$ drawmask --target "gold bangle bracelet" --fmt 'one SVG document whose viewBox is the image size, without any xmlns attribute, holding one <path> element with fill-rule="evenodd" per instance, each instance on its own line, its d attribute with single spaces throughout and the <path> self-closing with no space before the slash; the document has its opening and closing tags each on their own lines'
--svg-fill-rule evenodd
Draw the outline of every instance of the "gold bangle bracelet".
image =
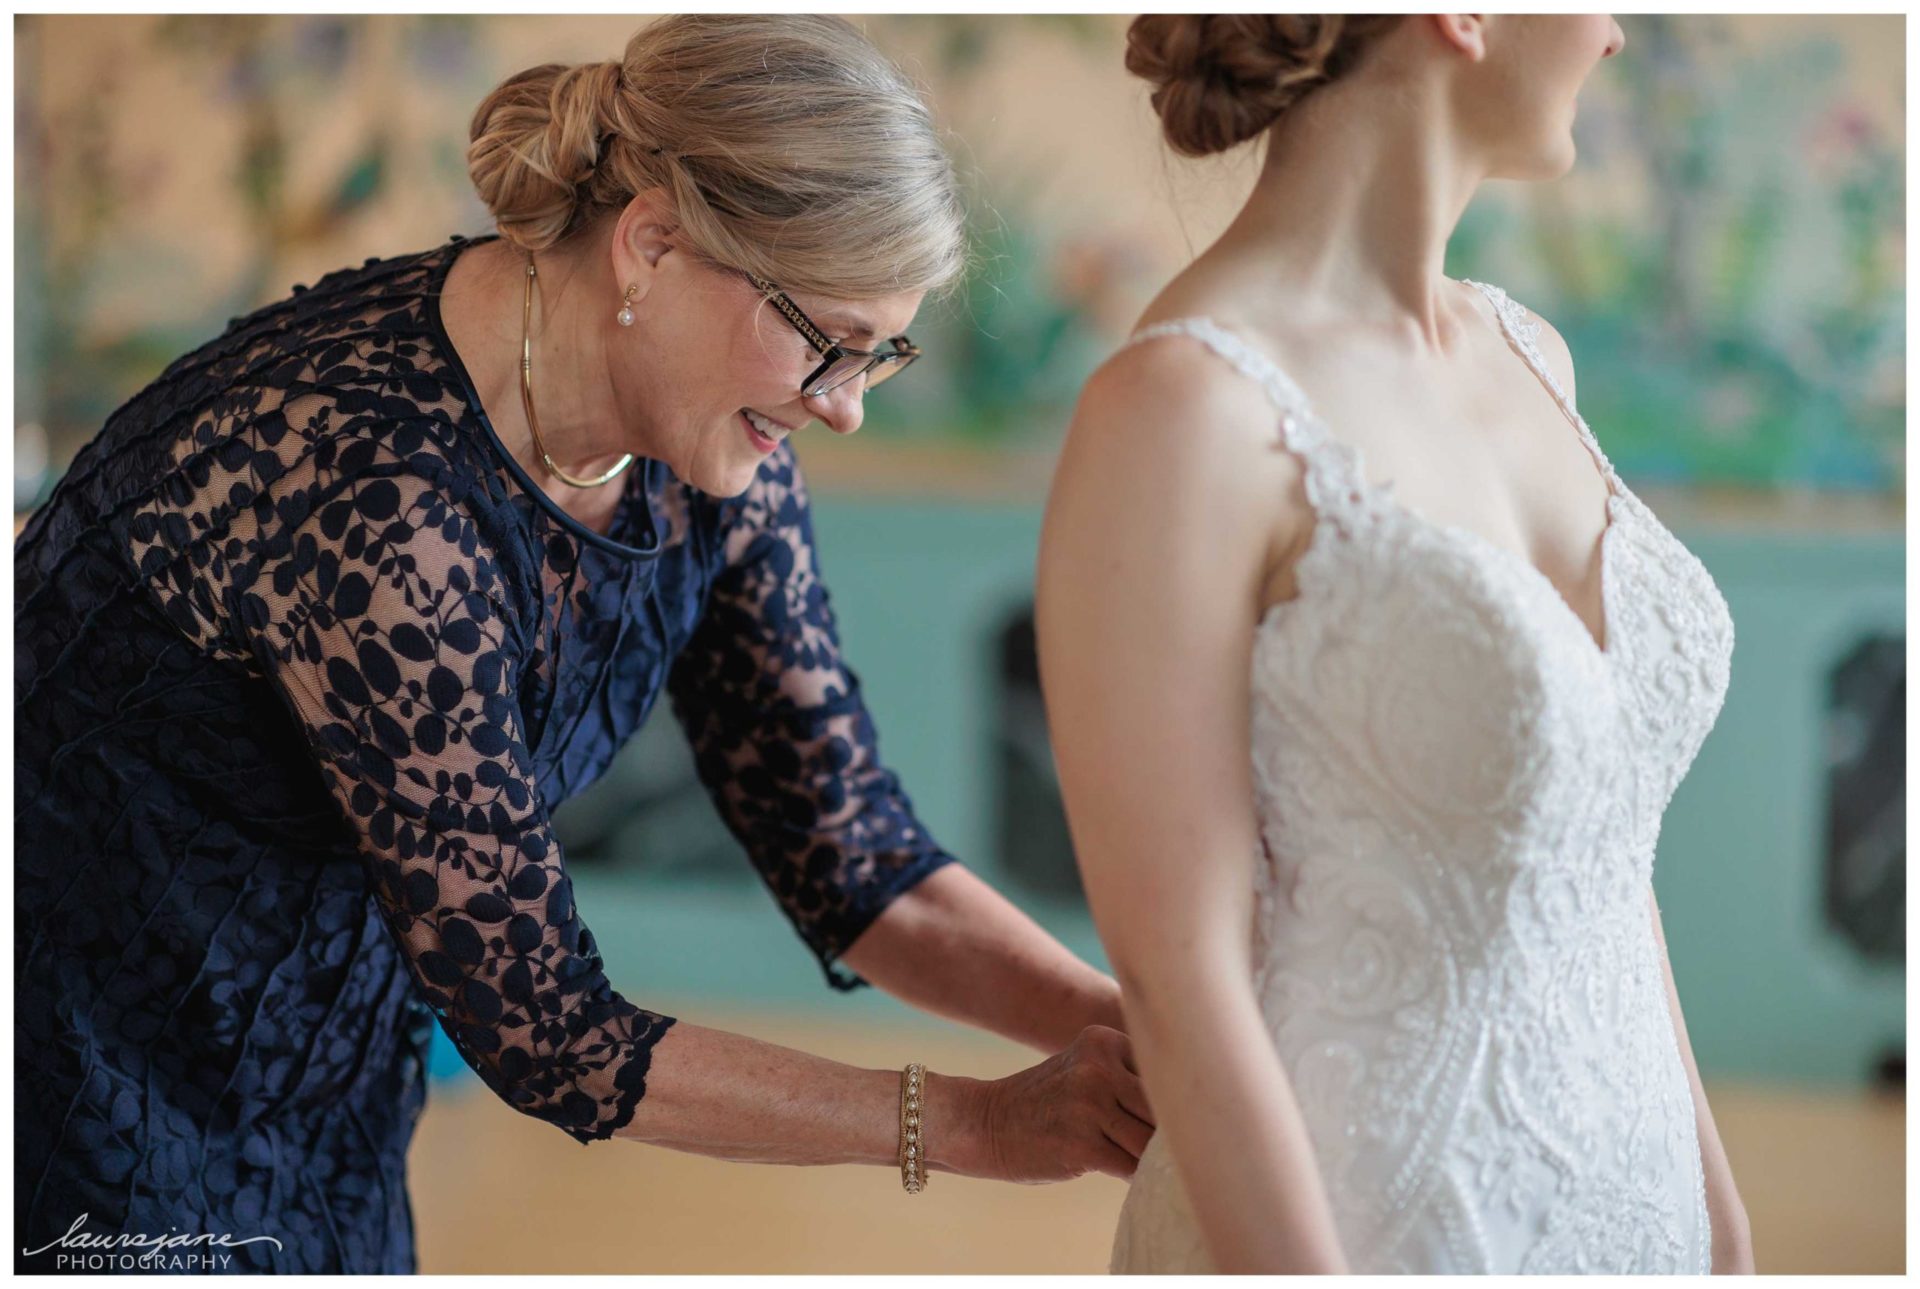
<svg viewBox="0 0 1920 1289">
<path fill-rule="evenodd" d="M 903 1069 L 901 1082 L 899 1159 L 904 1189 L 910 1194 L 918 1194 L 927 1184 L 922 1101 L 925 1068 L 920 1063 L 910 1063 Z"/>
</svg>

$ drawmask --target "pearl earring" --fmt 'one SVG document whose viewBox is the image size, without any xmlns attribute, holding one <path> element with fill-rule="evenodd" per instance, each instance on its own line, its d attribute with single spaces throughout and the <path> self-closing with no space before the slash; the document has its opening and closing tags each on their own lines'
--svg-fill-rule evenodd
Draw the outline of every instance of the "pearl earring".
<svg viewBox="0 0 1920 1289">
<path fill-rule="evenodd" d="M 637 289 L 637 285 L 629 285 L 626 289 L 622 306 L 616 316 L 616 320 L 621 326 L 628 327 L 633 325 L 635 318 L 631 305 L 632 297 Z"/>
</svg>

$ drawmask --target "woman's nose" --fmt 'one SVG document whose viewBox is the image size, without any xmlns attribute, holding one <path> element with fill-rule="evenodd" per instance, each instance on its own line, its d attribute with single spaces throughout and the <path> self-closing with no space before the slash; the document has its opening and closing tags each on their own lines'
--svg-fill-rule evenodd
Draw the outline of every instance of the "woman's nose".
<svg viewBox="0 0 1920 1289">
<path fill-rule="evenodd" d="M 1619 53 L 1623 47 L 1625 38 L 1624 32 L 1616 19 L 1612 23 L 1612 36 L 1607 47 L 1603 53 L 1603 57 L 1609 57 Z"/>
<path fill-rule="evenodd" d="M 806 402 L 830 429 L 839 434 L 852 434 L 860 428 L 864 415 L 863 395 L 865 383 L 864 378 L 856 378 Z"/>
</svg>

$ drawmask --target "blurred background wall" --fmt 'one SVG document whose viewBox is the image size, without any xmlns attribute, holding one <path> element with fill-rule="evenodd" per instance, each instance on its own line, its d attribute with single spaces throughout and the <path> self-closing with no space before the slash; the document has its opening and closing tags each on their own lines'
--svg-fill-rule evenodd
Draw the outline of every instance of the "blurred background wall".
<svg viewBox="0 0 1920 1289">
<path fill-rule="evenodd" d="M 1739 632 L 1727 709 L 1667 816 L 1655 878 L 1689 1031 L 1755 1225 L 1761 1271 L 1890 1271 L 1904 1268 L 1905 42 L 1901 16 L 1626 17 L 1627 46 L 1582 91 L 1576 172 L 1551 184 L 1489 183 L 1455 233 L 1446 272 L 1494 281 L 1554 322 L 1577 357 L 1582 408 L 1618 468 L 1709 566 L 1729 599 Z M 815 484 L 822 560 L 889 757 L 936 835 L 1079 952 L 1104 966 L 1066 843 L 1033 673 L 1030 585 L 1044 485 L 1076 390 L 1166 278 L 1222 228 L 1255 177 L 1253 151 L 1196 164 L 1166 154 L 1142 88 L 1122 71 L 1123 16 L 866 17 L 857 20 L 926 86 L 969 182 L 980 255 L 964 291 L 915 326 L 932 357 L 873 401 L 857 439 L 799 445 Z M 16 17 L 15 508 L 24 515 L 115 405 L 234 316 L 338 267 L 489 230 L 464 174 L 470 110 L 504 75 L 535 62 L 614 58 L 640 18 L 608 17 Z M 909 1205 L 883 1170 L 757 1168 L 620 1145 L 585 1151 L 488 1099 L 448 1047 L 412 1163 L 424 1270 L 1099 1271 L 1124 1185 L 1110 1178 L 1024 1189 L 947 1178 Z M 831 994 L 705 803 L 672 722 L 662 718 L 560 819 L 581 901 L 618 983 L 642 1004 L 864 1064 L 1004 1075 L 1035 1057 L 919 1015 L 875 992 Z M 467 1181 L 503 1167 L 544 1182 L 513 1224 L 477 1219 Z M 547 1212 L 584 1234 L 565 1250 L 536 1237 Z"/>
</svg>

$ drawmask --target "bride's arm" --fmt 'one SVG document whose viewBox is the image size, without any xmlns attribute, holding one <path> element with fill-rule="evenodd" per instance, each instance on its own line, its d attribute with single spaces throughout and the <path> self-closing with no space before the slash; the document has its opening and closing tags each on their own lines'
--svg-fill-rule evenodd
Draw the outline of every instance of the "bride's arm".
<svg viewBox="0 0 1920 1289">
<path fill-rule="evenodd" d="M 1263 1021 L 1251 984 L 1250 933 L 1257 836 L 1249 758 L 1249 665 L 1262 587 L 1285 528 L 1299 470 L 1275 445 L 1277 416 L 1263 395 L 1186 339 L 1128 348 L 1095 375 L 1078 408 L 1048 504 L 1039 569 L 1037 620 L 1043 687 L 1074 847 L 1100 934 L 1121 985 L 1128 1030 L 1156 1118 L 1218 1269 L 1226 1273 L 1347 1271 L 1299 1107 Z"/>
<path fill-rule="evenodd" d="M 1680 1051 L 1690 1082 L 1703 1167 L 1712 1236 L 1712 1271 L 1716 1274 L 1755 1274 L 1749 1222 L 1710 1109 L 1689 1040 L 1674 980 L 1657 902 L 1650 886 L 1647 900 L 1665 977 L 1669 1007 Z"/>
</svg>

